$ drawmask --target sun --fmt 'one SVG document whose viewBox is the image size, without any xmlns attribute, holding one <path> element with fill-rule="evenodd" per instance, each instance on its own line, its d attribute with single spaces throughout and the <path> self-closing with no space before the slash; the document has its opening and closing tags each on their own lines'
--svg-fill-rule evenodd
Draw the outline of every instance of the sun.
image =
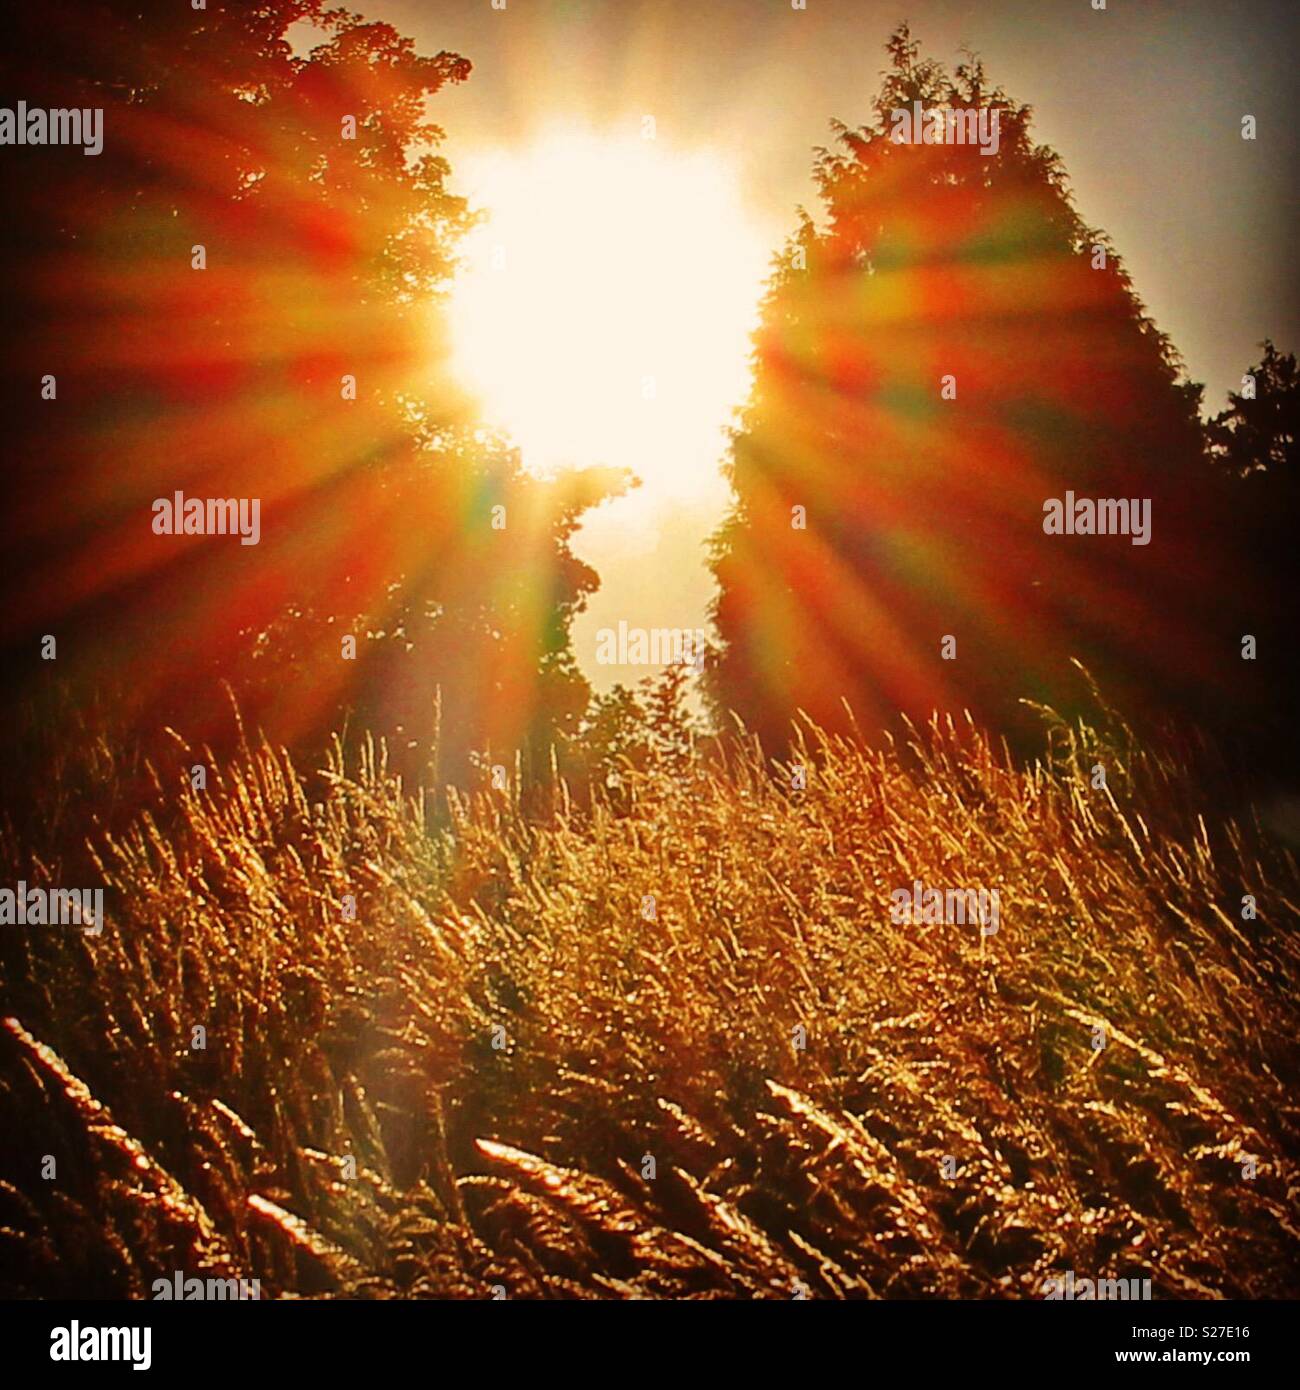
<svg viewBox="0 0 1300 1390">
<path fill-rule="evenodd" d="M 680 501 L 716 490 L 725 429 L 748 390 L 750 342 L 769 256 L 763 235 L 746 209 L 733 166 L 715 152 L 673 150 L 664 140 L 570 131 L 550 131 L 519 151 L 499 151 L 458 160 L 473 204 L 486 210 L 489 219 L 467 237 L 450 307 L 453 370 L 479 402 L 486 422 L 510 432 L 528 468 L 545 474 L 564 467 L 604 464 L 631 468 L 650 495 Z"/>
</svg>

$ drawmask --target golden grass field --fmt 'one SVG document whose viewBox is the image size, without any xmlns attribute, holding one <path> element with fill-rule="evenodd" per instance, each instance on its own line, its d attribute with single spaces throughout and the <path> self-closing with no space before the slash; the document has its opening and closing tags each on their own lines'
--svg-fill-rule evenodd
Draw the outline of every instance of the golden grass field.
<svg viewBox="0 0 1300 1390">
<path fill-rule="evenodd" d="M 310 777 L 253 740 L 199 792 L 160 779 L 154 809 L 123 832 L 91 834 L 85 878 L 108 885 L 108 929 L 96 940 L 67 928 L 5 928 L 0 1079 L 0 1269 L 8 1296 L 148 1296 L 154 1278 L 257 1276 L 264 1297 L 1039 1297 L 1048 1274 L 1150 1278 L 1156 1298 L 1300 1296 L 1297 866 L 1252 820 L 1225 821 L 1174 755 L 1140 747 L 1119 723 L 1094 726 L 1053 723 L 1047 761 L 1021 770 L 974 728 L 941 723 L 877 749 L 804 731 L 805 791 L 740 736 L 670 750 L 581 807 L 563 787 L 412 797 L 365 743 Z M 1001 929 L 890 924 L 889 893 L 914 881 L 999 888 Z M 61 881 L 8 845 L 9 876 Z M 113 760 L 104 747 L 85 750 L 110 780 Z M 1242 920 L 1244 893 L 1256 896 L 1258 919 Z M 1094 764 L 1106 766 L 1108 791 L 1092 788 Z"/>
</svg>

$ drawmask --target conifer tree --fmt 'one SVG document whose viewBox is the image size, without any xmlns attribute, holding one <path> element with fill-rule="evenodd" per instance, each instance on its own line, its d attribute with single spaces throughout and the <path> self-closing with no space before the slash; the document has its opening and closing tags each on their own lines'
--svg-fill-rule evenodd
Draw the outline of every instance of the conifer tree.
<svg viewBox="0 0 1300 1390">
<path fill-rule="evenodd" d="M 1080 684 L 1068 658 L 1082 659 L 1116 698 L 1185 689 L 1210 670 L 1191 595 L 1211 583 L 1217 561 L 1197 540 L 1198 490 L 1206 475 L 1198 389 L 1183 380 L 1175 351 L 1146 315 L 1115 249 L 1075 211 L 1059 157 L 1031 139 L 1031 110 L 990 84 L 979 61 L 968 55 L 951 76 L 902 26 L 888 41 L 889 65 L 867 124 L 856 130 L 835 122 L 836 147 L 817 154 L 820 217 L 805 213 L 773 269 L 756 338 L 754 391 L 734 433 L 730 464 L 735 506 L 714 538 L 715 620 L 723 647 L 709 674 L 715 707 L 736 712 L 770 743 L 780 743 L 800 708 L 831 729 L 846 726 L 845 699 L 874 728 L 896 715 L 967 708 L 1005 730 L 1030 723 L 1019 698 L 1067 703 Z M 1135 546 L 1129 536 L 1045 535 L 1045 501 L 1066 496 L 1151 500 L 1151 543 Z M 917 108 L 982 112 L 983 143 L 912 140 L 893 113 Z"/>
</svg>

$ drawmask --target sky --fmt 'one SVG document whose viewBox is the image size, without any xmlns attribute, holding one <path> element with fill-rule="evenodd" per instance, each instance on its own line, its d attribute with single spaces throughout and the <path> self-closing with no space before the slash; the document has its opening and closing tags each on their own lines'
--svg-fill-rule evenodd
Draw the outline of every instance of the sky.
<svg viewBox="0 0 1300 1390">
<path fill-rule="evenodd" d="M 1177 346 L 1212 410 L 1220 409 L 1268 334 L 1286 351 L 1296 348 L 1298 311 L 1292 264 L 1300 141 L 1289 103 L 1300 6 L 1264 0 L 1109 0 L 1102 11 L 1089 0 L 927 0 L 907 6 L 870 0 L 811 0 L 799 11 L 786 0 L 508 0 L 504 11 L 485 0 L 359 0 L 364 15 L 393 23 L 423 51 L 454 50 L 475 66 L 469 82 L 436 94 L 431 112 L 446 131 L 453 189 L 480 205 L 500 204 L 497 226 L 477 244 L 479 278 L 460 300 L 461 322 L 477 324 L 480 379 L 492 377 L 491 361 L 536 362 L 529 393 L 486 401 L 520 422 L 526 463 L 549 467 L 567 447 L 574 462 L 626 465 L 645 478 L 638 493 L 593 513 L 574 546 L 601 573 L 603 586 L 573 630 L 578 661 L 598 689 L 629 675 L 594 664 L 596 630 L 605 625 L 700 628 L 712 589 L 701 546 L 726 507 L 726 489 L 717 473 L 731 401 L 706 409 L 708 393 L 743 395 L 747 299 L 795 221 L 796 205 L 817 209 L 810 175 L 814 148 L 830 142 L 829 120 L 863 123 L 886 61 L 883 46 L 895 24 L 907 18 L 926 55 L 953 65 L 966 45 L 981 55 L 991 81 L 1034 109 L 1034 134 L 1061 154 L 1083 220 L 1110 233 L 1152 318 Z M 522 281 L 489 282 L 482 265 L 513 228 L 550 239 L 559 278 L 548 294 L 586 293 L 605 316 L 574 320 L 557 342 L 528 337 L 527 302 L 512 324 L 502 286 Z M 645 314 L 647 343 L 684 316 L 708 346 L 709 371 L 680 391 L 665 380 L 660 409 L 685 399 L 672 432 L 658 434 L 631 382 L 644 383 L 639 364 L 628 362 L 626 399 L 612 386 L 618 321 Z M 602 207 L 615 207 L 606 237 L 634 241 L 650 287 L 623 305 L 612 302 L 590 223 Z M 617 169 L 645 155 L 645 117 L 654 119 L 655 152 L 671 163 L 697 162 L 695 179 L 662 182 L 660 211 L 639 209 Z M 555 212 L 570 203 L 554 150 L 565 139 L 582 146 L 569 171 L 601 189 L 576 211 L 587 221 L 569 240 Z M 655 288 L 655 247 L 678 268 Z M 1256 116 L 1257 140 L 1241 139 L 1241 118 Z M 714 161 L 701 179 L 698 159 Z"/>
</svg>

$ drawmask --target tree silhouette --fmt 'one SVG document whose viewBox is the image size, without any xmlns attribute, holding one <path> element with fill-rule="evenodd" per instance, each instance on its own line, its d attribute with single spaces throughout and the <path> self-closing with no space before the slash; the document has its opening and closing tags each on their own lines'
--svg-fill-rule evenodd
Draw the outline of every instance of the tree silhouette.
<svg viewBox="0 0 1300 1390">
<path fill-rule="evenodd" d="M 723 646 L 709 673 L 714 706 L 737 713 L 770 744 L 781 742 L 800 708 L 830 729 L 846 726 L 845 698 L 867 725 L 965 707 L 1005 730 L 1029 726 L 1016 703 L 1022 696 L 1068 706 L 1080 688 L 1069 657 L 1084 660 L 1115 698 L 1160 700 L 1214 678 L 1217 652 L 1189 595 L 1212 588 L 1223 565 L 1203 544 L 1205 444 L 1197 413 L 1201 389 L 1182 380 L 1176 353 L 1144 312 L 1114 247 L 1075 212 L 1059 157 L 1030 138 L 1031 110 L 989 84 L 980 61 L 968 55 L 952 74 L 921 54 L 906 25 L 889 39 L 890 62 L 868 124 L 856 130 L 835 122 L 836 149 L 820 151 L 814 168 L 824 214 L 819 223 L 804 212 L 771 277 L 755 344 L 753 394 L 734 434 L 730 465 L 735 507 L 714 538 L 715 619 Z M 1151 500 L 1151 543 L 1134 546 L 1131 536 L 1045 535 L 1045 501 L 1076 496 Z M 905 143 L 893 114 L 917 104 L 997 116 L 995 143 Z"/>
<path fill-rule="evenodd" d="M 528 476 L 514 452 L 480 429 L 446 372 L 442 302 L 471 213 L 452 192 L 427 98 L 469 76 L 470 63 L 451 52 L 424 57 L 396 29 L 306 0 L 231 6 L 148 8 L 117 1 L 11 14 L 6 90 L 24 92 L 30 105 L 104 107 L 104 151 L 13 149 L 2 171 L 13 201 L 29 214 L 10 228 L 4 248 L 24 354 L 7 387 L 16 440 L 5 489 L 3 640 L 20 695 L 45 688 L 52 672 L 36 658 L 40 634 L 58 634 L 58 672 L 87 692 L 112 688 L 121 720 L 147 732 L 172 722 L 197 741 L 232 727 L 222 681 L 231 682 L 249 720 L 291 744 L 318 738 L 343 717 L 391 736 L 423 770 L 441 732 L 443 774 L 463 767 L 467 749 L 491 743 L 517 748 L 572 723 L 589 693 L 568 651 L 568 620 L 597 580 L 567 549 L 578 512 L 618 485 L 601 473 L 551 486 Z M 260 498 L 261 543 L 249 547 L 223 536 L 154 536 L 150 503 L 180 490 L 187 497 Z M 57 400 L 40 400 L 40 378 L 57 378 Z M 343 656 L 343 636 L 356 637 L 356 660 Z"/>
<path fill-rule="evenodd" d="M 1229 393 L 1229 406 L 1209 423 L 1212 456 L 1235 478 L 1250 478 L 1272 488 L 1294 490 L 1300 477 L 1297 455 L 1297 437 L 1300 432 L 1300 381 L 1295 354 L 1280 354 L 1270 339 L 1260 344 L 1265 352 L 1260 362 L 1243 375 L 1242 392 Z"/>
<path fill-rule="evenodd" d="M 1297 735 L 1295 712 L 1300 701 L 1300 657 L 1295 644 L 1295 597 L 1300 580 L 1295 537 L 1300 515 L 1300 469 L 1297 457 L 1297 427 L 1300 423 L 1300 375 L 1294 354 L 1282 354 L 1266 339 L 1261 360 L 1244 374 L 1240 391 L 1229 393 L 1228 407 L 1208 423 L 1211 458 L 1229 487 L 1216 489 L 1224 501 L 1217 531 L 1232 554 L 1232 579 L 1215 598 L 1215 607 L 1224 613 L 1235 643 L 1253 639 L 1254 655 L 1238 664 L 1243 708 L 1235 710 L 1239 738 L 1252 762 L 1268 776 L 1281 781 L 1300 773 L 1300 739 Z"/>
</svg>

